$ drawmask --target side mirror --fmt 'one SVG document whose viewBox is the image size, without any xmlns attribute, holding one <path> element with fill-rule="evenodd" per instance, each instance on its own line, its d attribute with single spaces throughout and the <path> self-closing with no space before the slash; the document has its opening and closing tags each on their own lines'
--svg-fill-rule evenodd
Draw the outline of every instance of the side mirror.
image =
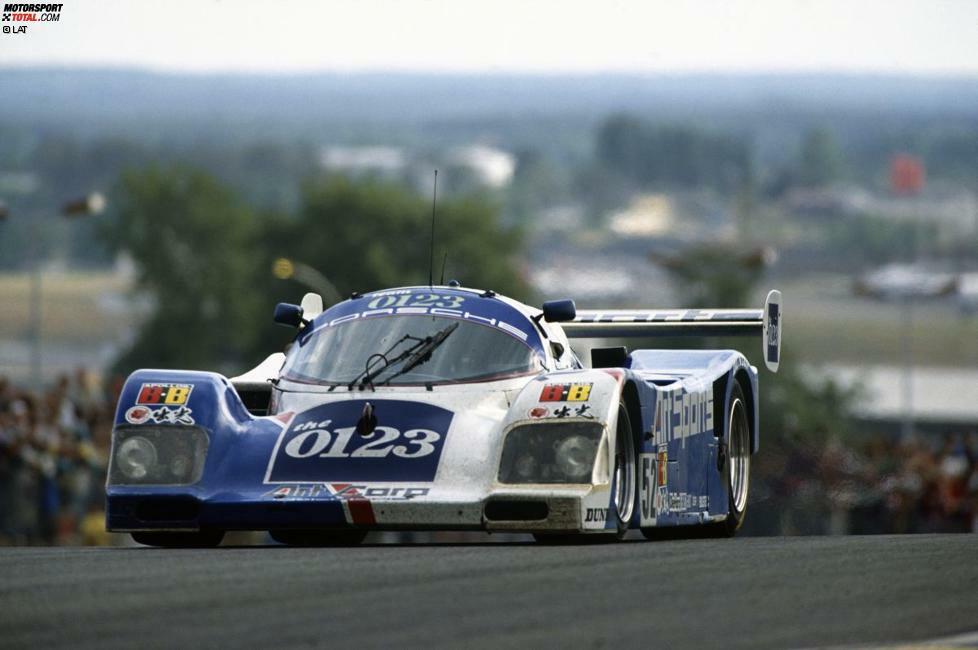
<svg viewBox="0 0 978 650">
<path fill-rule="evenodd" d="M 286 303 L 278 303 L 275 308 L 273 318 L 274 322 L 284 325 L 298 328 L 303 322 L 303 309 L 298 305 Z"/>
<path fill-rule="evenodd" d="M 543 317 L 546 322 L 565 322 L 574 320 L 576 316 L 576 306 L 574 301 L 569 299 L 548 301 L 543 304 Z"/>
</svg>

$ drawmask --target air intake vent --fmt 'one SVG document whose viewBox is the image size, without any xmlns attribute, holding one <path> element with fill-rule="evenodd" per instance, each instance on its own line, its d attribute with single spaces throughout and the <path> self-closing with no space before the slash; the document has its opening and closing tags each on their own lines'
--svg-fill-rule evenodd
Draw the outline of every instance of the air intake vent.
<svg viewBox="0 0 978 650">
<path fill-rule="evenodd" d="M 498 499 L 487 502 L 484 512 L 486 520 L 497 521 L 538 521 L 545 520 L 550 512 L 547 503 L 541 501 L 521 500 L 506 500 Z"/>
</svg>

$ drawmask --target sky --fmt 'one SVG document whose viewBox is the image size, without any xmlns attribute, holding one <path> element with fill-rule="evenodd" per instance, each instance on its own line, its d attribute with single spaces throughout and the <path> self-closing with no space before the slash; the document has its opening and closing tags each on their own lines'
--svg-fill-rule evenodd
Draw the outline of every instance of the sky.
<svg viewBox="0 0 978 650">
<path fill-rule="evenodd" d="M 0 33 L 0 66 L 138 67 L 169 71 L 294 73 L 324 71 L 347 72 L 365 71 L 587 73 L 611 71 L 646 73 L 844 72 L 903 73 L 919 75 L 978 74 L 978 0 L 697 0 L 576 1 L 524 0 L 65 0 L 58 23 L 28 23 L 28 33 Z"/>
</svg>

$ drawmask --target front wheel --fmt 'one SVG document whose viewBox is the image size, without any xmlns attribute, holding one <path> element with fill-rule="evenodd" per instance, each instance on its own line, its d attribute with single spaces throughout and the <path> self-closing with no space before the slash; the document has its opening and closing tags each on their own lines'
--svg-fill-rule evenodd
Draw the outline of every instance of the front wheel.
<svg viewBox="0 0 978 650">
<path fill-rule="evenodd" d="M 616 534 L 617 539 L 622 539 L 627 532 L 632 518 L 636 501 L 637 479 L 636 443 L 627 409 L 624 404 L 620 403 L 616 431 L 613 483 L 615 512 Z"/>
</svg>

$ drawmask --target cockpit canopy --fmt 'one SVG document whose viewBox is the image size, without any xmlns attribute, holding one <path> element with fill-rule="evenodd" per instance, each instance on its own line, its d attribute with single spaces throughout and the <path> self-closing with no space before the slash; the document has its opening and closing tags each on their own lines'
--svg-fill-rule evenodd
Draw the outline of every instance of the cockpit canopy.
<svg viewBox="0 0 978 650">
<path fill-rule="evenodd" d="M 307 336 L 300 336 L 288 354 L 282 373 L 284 378 L 301 382 L 325 384 L 348 384 L 367 380 L 374 385 L 416 385 L 497 380 L 537 372 L 544 362 L 528 343 L 500 328 L 474 320 L 444 316 L 395 313 L 355 319 L 317 328 Z"/>
</svg>

